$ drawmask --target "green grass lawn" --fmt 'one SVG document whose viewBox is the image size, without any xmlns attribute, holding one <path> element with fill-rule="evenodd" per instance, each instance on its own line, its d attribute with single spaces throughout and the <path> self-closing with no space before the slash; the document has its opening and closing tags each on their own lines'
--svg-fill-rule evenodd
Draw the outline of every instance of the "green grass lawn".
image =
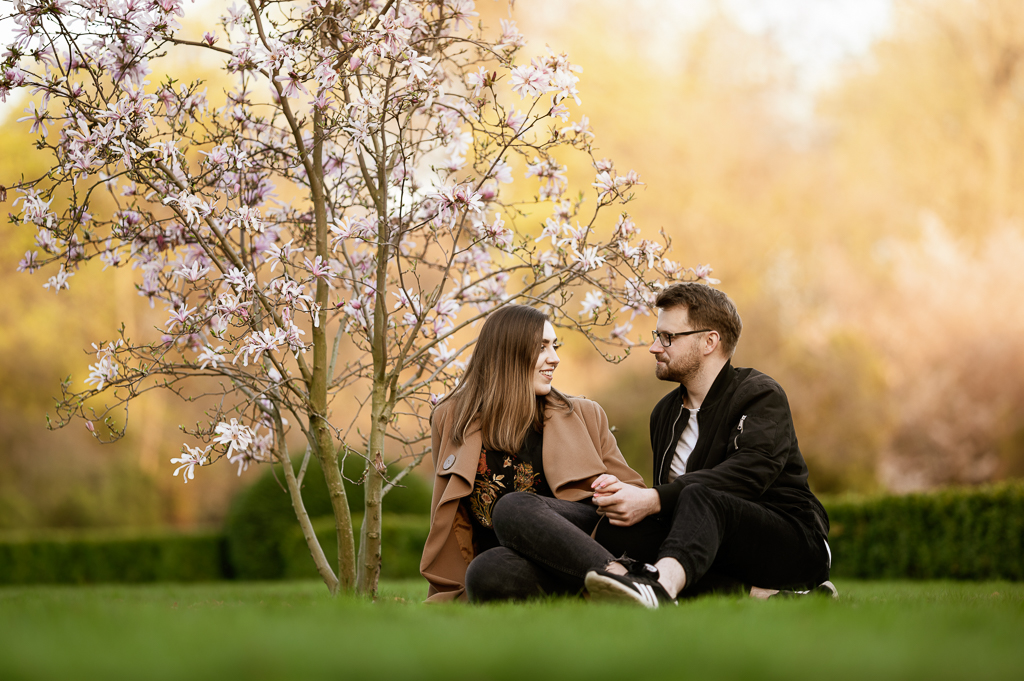
<svg viewBox="0 0 1024 681">
<path fill-rule="evenodd" d="M 1024 584 L 1001 582 L 838 582 L 842 600 L 808 599 L 762 602 L 740 597 L 705 597 L 659 612 L 566 600 L 486 607 L 421 605 L 425 582 L 386 582 L 376 603 L 356 598 L 329 599 L 323 586 L 313 582 L 241 583 L 229 582 L 187 585 L 0 588 L 0 679 L 176 679 L 302 679 L 586 679 L 590 681 L 646 681 L 650 679 L 774 679 L 792 681 L 911 679 L 1024 679 Z"/>
</svg>

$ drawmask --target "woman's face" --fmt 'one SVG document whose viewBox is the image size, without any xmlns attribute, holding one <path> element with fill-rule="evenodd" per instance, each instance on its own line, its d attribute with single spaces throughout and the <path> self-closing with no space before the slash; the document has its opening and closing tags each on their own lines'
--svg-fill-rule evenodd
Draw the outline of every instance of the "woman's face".
<svg viewBox="0 0 1024 681">
<path fill-rule="evenodd" d="M 558 346 L 553 325 L 549 322 L 545 322 L 544 327 L 541 350 L 534 373 L 534 386 L 537 397 L 550 394 L 553 377 L 553 373 L 560 361 L 556 350 Z"/>
</svg>

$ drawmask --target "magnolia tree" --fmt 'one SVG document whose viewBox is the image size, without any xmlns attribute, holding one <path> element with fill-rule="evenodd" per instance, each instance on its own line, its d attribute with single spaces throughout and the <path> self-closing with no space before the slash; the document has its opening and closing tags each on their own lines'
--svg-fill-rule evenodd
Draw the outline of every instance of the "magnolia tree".
<svg viewBox="0 0 1024 681">
<path fill-rule="evenodd" d="M 202 38 L 182 30 L 183 0 L 17 0 L 14 37 L 3 56 L 0 99 L 21 88 L 31 94 L 23 121 L 55 160 L 46 176 L 13 183 L 20 222 L 36 232 L 37 249 L 26 253 L 19 270 L 46 270 L 44 287 L 59 294 L 87 262 L 134 270 L 138 294 L 166 310 L 166 324 L 152 332 L 123 328 L 95 346 L 96 360 L 84 382 L 64 382 L 57 426 L 79 417 L 101 441 L 124 434 L 130 400 L 153 388 L 169 389 L 186 398 L 208 397 L 207 420 L 185 431 L 190 439 L 172 463 L 186 483 L 202 467 L 223 459 L 243 471 L 254 463 L 277 462 L 313 559 L 329 590 L 375 591 L 380 562 L 382 497 L 429 453 L 429 410 L 457 381 L 479 320 L 495 308 L 513 302 L 539 306 L 560 326 L 575 328 L 612 360 L 631 345 L 632 317 L 648 313 L 656 281 L 708 277 L 708 268 L 686 269 L 664 257 L 665 243 L 646 239 L 621 208 L 639 179 L 596 156 L 586 116 L 573 120 L 567 104 L 579 104 L 577 69 L 563 53 L 521 58 L 524 41 L 512 20 L 491 32 L 480 26 L 471 0 L 237 1 Z M 304 507 L 301 482 L 311 456 L 322 465 L 336 520 L 338 560 L 325 557 Z M 348 455 L 365 457 L 365 510 L 358 558 L 339 461 Z M 209 82 L 180 82 L 166 72 L 189 50 L 215 57 L 221 69 Z M 567 171 L 570 154 L 594 168 L 571 194 Z M 354 408 L 331 410 L 339 395 Z"/>
</svg>

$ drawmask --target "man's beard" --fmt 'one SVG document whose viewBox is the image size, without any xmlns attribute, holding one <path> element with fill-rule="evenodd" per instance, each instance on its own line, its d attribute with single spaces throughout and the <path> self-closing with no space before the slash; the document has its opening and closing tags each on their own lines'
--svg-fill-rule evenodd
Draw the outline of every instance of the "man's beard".
<svg viewBox="0 0 1024 681">
<path fill-rule="evenodd" d="M 684 383 L 695 377 L 699 372 L 701 368 L 701 357 L 696 347 L 691 352 L 685 355 L 675 358 L 671 364 L 659 362 L 656 365 L 656 377 L 660 380 Z"/>
</svg>

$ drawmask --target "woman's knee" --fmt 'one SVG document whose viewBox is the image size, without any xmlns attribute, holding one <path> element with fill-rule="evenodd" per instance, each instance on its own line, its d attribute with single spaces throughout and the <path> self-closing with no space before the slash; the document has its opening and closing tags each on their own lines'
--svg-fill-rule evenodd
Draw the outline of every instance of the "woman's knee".
<svg viewBox="0 0 1024 681">
<path fill-rule="evenodd" d="M 535 494 L 524 492 L 513 492 L 504 495 L 499 499 L 492 510 L 492 525 L 499 537 L 521 524 L 523 518 L 528 517 L 538 506 L 539 497 Z"/>
<path fill-rule="evenodd" d="M 511 550 L 503 547 L 496 547 L 477 555 L 467 568 L 465 580 L 467 595 L 470 601 L 476 603 L 503 600 L 519 600 L 537 595 L 539 588 L 532 566 L 526 564 L 526 560 Z"/>
</svg>

